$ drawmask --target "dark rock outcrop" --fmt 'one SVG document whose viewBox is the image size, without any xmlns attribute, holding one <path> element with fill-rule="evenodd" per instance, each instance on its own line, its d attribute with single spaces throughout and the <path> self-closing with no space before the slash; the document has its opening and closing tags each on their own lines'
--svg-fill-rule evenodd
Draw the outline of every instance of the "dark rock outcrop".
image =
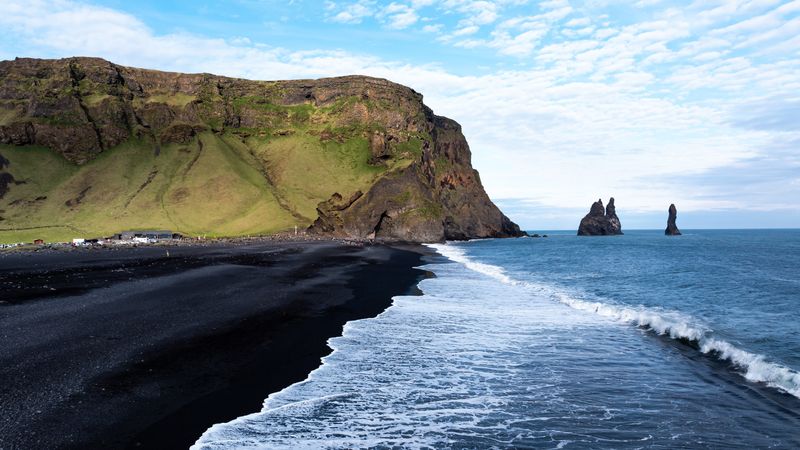
<svg viewBox="0 0 800 450">
<path fill-rule="evenodd" d="M 319 217 L 310 228 L 310 232 L 322 232 L 354 237 L 419 241 L 462 240 L 477 237 L 516 237 L 526 235 L 492 203 L 483 189 L 478 173 L 471 167 L 470 150 L 458 124 L 450 119 L 433 115 L 425 108 L 431 119 L 432 145 L 425 145 L 420 160 L 404 169 L 382 178 L 363 196 L 359 193 L 342 207 L 330 207 L 340 202 L 341 195 L 321 203 L 317 210 Z"/>
<path fill-rule="evenodd" d="M 667 227 L 665 231 L 665 235 L 670 236 L 680 235 L 682 234 L 678 228 L 676 224 L 677 210 L 674 204 L 671 204 L 668 211 L 668 216 Z"/>
<path fill-rule="evenodd" d="M 617 235 L 623 235 L 621 224 L 615 209 L 614 198 L 612 197 L 609 201 L 608 205 L 605 209 L 601 199 L 593 203 L 588 214 L 581 220 L 578 231 L 579 236 Z"/>
</svg>

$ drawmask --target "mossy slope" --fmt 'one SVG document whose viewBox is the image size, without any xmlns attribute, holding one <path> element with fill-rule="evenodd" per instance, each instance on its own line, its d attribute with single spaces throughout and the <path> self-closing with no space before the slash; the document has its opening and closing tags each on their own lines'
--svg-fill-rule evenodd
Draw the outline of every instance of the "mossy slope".
<svg viewBox="0 0 800 450">
<path fill-rule="evenodd" d="M 187 235 L 224 236 L 267 234 L 299 227 L 336 235 L 421 240 L 513 235 L 519 232 L 488 199 L 470 162 L 469 150 L 456 123 L 433 115 L 417 92 L 384 80 L 360 77 L 274 82 L 240 80 L 205 74 L 178 74 L 123 67 L 92 57 L 57 60 L 18 59 L 0 64 L 0 242 L 28 241 L 38 238 L 50 241 L 109 235 L 126 229 L 145 228 L 170 229 Z M 355 199 L 345 207 L 328 207 L 337 196 Z"/>
</svg>

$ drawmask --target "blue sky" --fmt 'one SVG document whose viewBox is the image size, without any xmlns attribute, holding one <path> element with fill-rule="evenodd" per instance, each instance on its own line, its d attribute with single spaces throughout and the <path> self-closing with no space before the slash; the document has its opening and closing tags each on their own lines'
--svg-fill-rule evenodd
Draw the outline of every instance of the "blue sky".
<svg viewBox="0 0 800 450">
<path fill-rule="evenodd" d="M 662 228 L 670 202 L 679 206 L 679 224 L 685 228 L 800 227 L 800 0 L 711 0 L 678 2 L 657 0 L 515 0 L 175 1 L 1 1 L 0 60 L 25 55 L 35 57 L 98 56 L 126 65 L 187 72 L 206 72 L 257 79 L 313 78 L 358 73 L 391 79 L 419 90 L 435 112 L 461 122 L 488 193 L 513 218 L 529 229 L 574 228 L 593 200 L 614 196 L 624 226 L 631 228 Z"/>
</svg>

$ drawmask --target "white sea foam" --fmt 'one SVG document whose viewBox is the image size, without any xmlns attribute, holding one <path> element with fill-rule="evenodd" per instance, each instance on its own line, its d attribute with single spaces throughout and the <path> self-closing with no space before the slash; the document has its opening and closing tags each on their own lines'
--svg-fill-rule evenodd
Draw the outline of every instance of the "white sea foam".
<svg viewBox="0 0 800 450">
<path fill-rule="evenodd" d="M 611 319 L 649 329 L 661 335 L 665 335 L 675 339 L 683 339 L 696 342 L 701 352 L 729 362 L 741 370 L 741 374 L 750 382 L 761 382 L 800 398 L 800 373 L 782 365 L 769 362 L 766 356 L 745 351 L 724 340 L 715 338 L 710 330 L 696 324 L 695 320 L 676 312 L 655 310 L 651 308 L 641 307 L 635 308 L 608 304 L 600 302 L 591 302 L 579 300 L 562 293 L 556 293 L 557 300 L 575 309 L 592 312 Z"/>
<path fill-rule="evenodd" d="M 519 283 L 508 276 L 503 268 L 494 265 L 478 262 L 467 256 L 463 249 L 453 245 L 447 244 L 425 244 L 429 247 L 435 249 L 438 253 L 452 261 L 460 263 L 472 270 L 489 276 L 507 284 L 515 285 Z"/>
<path fill-rule="evenodd" d="M 347 322 L 341 336 L 328 340 L 333 352 L 303 381 L 269 396 L 260 411 L 208 429 L 192 448 L 196 450 L 303 448 L 640 448 L 645 440 L 685 449 L 728 438 L 756 447 L 792 447 L 795 441 L 793 422 L 775 425 L 776 417 L 755 407 L 747 396 L 724 396 L 727 388 L 690 375 L 699 366 L 692 364 L 681 365 L 662 358 L 663 349 L 642 339 L 639 333 L 621 332 L 619 323 L 637 324 L 674 337 L 695 333 L 721 357 L 745 358 L 713 341 L 708 329 L 690 318 L 668 311 L 618 306 L 605 301 L 595 302 L 550 285 L 527 282 L 500 267 L 473 260 L 461 245 L 431 245 L 453 261 L 425 266 L 438 276 L 421 281 L 422 297 L 396 297 L 392 306 L 375 318 Z M 770 363 L 756 357 L 746 374 L 776 379 L 757 363 Z M 748 418 L 730 414 L 730 410 L 749 410 Z M 772 436 L 774 430 L 790 430 L 781 437 Z M 676 386 L 690 396 L 674 396 Z M 702 415 L 687 417 L 687 411 L 700 411 Z"/>
<path fill-rule="evenodd" d="M 636 307 L 617 305 L 600 301 L 590 301 L 581 299 L 557 287 L 543 284 L 526 282 L 514 279 L 501 267 L 476 261 L 467 255 L 464 249 L 452 244 L 430 244 L 429 246 L 452 261 L 460 263 L 472 270 L 489 276 L 506 284 L 527 286 L 539 294 L 546 295 L 574 309 L 595 314 L 616 321 L 649 329 L 660 335 L 668 336 L 673 339 L 682 339 L 696 342 L 701 352 L 729 362 L 740 370 L 743 377 L 752 382 L 760 382 L 800 398 L 800 373 L 788 367 L 769 361 L 768 357 L 743 350 L 724 340 L 714 337 L 712 331 L 698 320 L 676 311 L 671 311 L 641 306 Z"/>
<path fill-rule="evenodd" d="M 546 366 L 535 356 L 553 351 L 553 344 L 579 327 L 593 328 L 593 321 L 581 316 L 563 317 L 556 313 L 564 307 L 544 299 L 533 303 L 515 287 L 483 276 L 458 264 L 428 265 L 438 276 L 420 283 L 425 297 L 396 297 L 392 306 L 375 318 L 347 322 L 341 336 L 328 340 L 333 352 L 303 381 L 269 396 L 261 411 L 209 428 L 192 448 L 210 450 L 257 448 L 503 448 L 548 443 L 554 448 L 561 440 L 593 441 L 593 436 L 576 437 L 557 428 L 574 429 L 573 422 L 587 423 L 606 414 L 602 406 L 586 405 L 583 399 L 577 404 L 562 399 L 565 382 L 561 371 Z M 619 439 L 638 441 L 640 433 L 632 430 L 630 438 L 623 433 Z M 531 403 L 537 404 L 535 415 L 527 409 Z M 593 434 L 602 435 L 605 426 L 599 426 Z"/>
</svg>

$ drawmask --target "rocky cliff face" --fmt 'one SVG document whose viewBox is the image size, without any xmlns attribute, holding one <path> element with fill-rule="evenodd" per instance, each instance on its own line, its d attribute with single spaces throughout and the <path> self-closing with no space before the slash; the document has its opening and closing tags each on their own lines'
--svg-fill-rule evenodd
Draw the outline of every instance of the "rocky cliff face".
<svg viewBox="0 0 800 450">
<path fill-rule="evenodd" d="M 620 221 L 616 214 L 613 196 L 609 201 L 608 205 L 605 209 L 601 199 L 593 203 L 589 213 L 581 220 L 578 231 L 579 236 L 616 235 L 623 235 Z"/>
<path fill-rule="evenodd" d="M 56 60 L 19 59 L 0 62 L 0 183 L 0 210 L 5 219 L 0 230 L 60 229 L 60 233 L 110 233 L 132 227 L 153 226 L 192 234 L 231 235 L 265 233 L 307 225 L 312 232 L 341 236 L 429 241 L 522 235 L 518 227 L 501 213 L 484 192 L 477 172 L 471 167 L 471 153 L 457 122 L 433 114 L 423 103 L 420 93 L 386 80 L 357 76 L 312 80 L 261 82 L 203 74 L 168 73 L 120 66 L 95 57 Z"/>
<path fill-rule="evenodd" d="M 677 210 L 674 204 L 671 204 L 668 210 L 668 216 L 667 227 L 665 230 L 665 235 L 669 236 L 682 235 L 676 224 Z"/>
<path fill-rule="evenodd" d="M 443 238 L 457 240 L 479 237 L 510 237 L 523 235 L 518 227 L 499 211 L 484 192 L 477 172 L 471 168 L 469 148 L 457 122 L 433 115 L 430 131 L 432 144 L 423 143 L 422 153 L 419 161 L 377 181 L 366 194 L 356 193 L 343 203 L 339 194 L 318 205 L 318 218 L 311 227 L 312 231 L 350 236 L 383 237 L 410 240 L 435 241 Z M 381 154 L 383 148 L 377 151 L 373 147 L 373 154 Z"/>
</svg>

